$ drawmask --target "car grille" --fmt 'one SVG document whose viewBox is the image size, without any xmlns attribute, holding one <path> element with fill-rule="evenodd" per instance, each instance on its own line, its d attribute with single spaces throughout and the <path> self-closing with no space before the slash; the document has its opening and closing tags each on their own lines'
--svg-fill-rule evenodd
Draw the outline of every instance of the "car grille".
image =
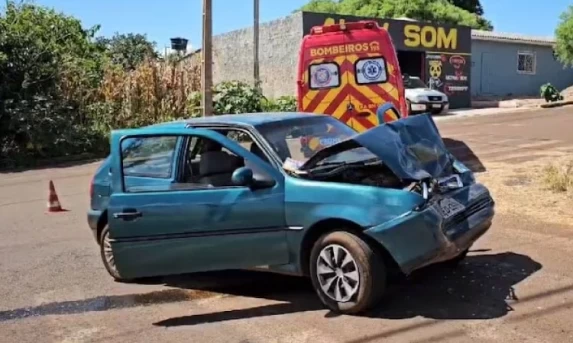
<svg viewBox="0 0 573 343">
<path fill-rule="evenodd" d="M 451 218 L 448 219 L 443 228 L 444 232 L 447 232 L 454 227 L 458 225 L 472 215 L 494 204 L 494 200 L 489 196 L 476 200 L 472 205 L 468 207 L 462 212 L 457 214 Z"/>
<path fill-rule="evenodd" d="M 429 100 L 429 101 L 433 101 L 438 102 L 442 101 L 442 97 L 440 96 L 428 96 Z"/>
</svg>

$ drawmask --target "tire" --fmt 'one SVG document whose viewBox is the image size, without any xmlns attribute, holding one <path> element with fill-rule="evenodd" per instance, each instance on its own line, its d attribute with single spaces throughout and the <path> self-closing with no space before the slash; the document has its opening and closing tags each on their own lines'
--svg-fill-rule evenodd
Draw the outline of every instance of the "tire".
<svg viewBox="0 0 573 343">
<path fill-rule="evenodd" d="M 122 282 L 128 282 L 132 280 L 126 279 L 121 276 L 118 271 L 114 263 L 113 256 L 111 252 L 111 247 L 109 239 L 109 227 L 107 224 L 102 231 L 100 237 L 100 255 L 105 268 L 109 274 L 109 275 L 113 277 L 115 281 Z"/>
<path fill-rule="evenodd" d="M 466 249 L 461 253 L 457 256 L 452 259 L 442 262 L 441 264 L 445 267 L 454 269 L 457 268 L 466 257 L 470 249 Z"/>
<path fill-rule="evenodd" d="M 319 298 L 332 311 L 344 314 L 357 314 L 370 309 L 379 303 L 384 293 L 386 285 L 386 268 L 382 256 L 373 249 L 362 239 L 356 235 L 345 231 L 335 231 L 326 234 L 319 238 L 312 248 L 310 260 L 310 271 L 312 283 Z M 334 249 L 343 254 L 339 257 L 346 262 L 343 266 L 345 274 L 342 268 L 337 268 L 331 273 L 325 273 L 326 270 L 334 270 L 328 267 L 323 256 L 329 256 Z M 349 254 L 351 261 L 347 260 L 344 254 Z M 334 290 L 339 285 L 338 295 Z M 330 260 L 331 266 L 334 261 Z M 344 289 L 345 285 L 350 287 Z"/>
</svg>

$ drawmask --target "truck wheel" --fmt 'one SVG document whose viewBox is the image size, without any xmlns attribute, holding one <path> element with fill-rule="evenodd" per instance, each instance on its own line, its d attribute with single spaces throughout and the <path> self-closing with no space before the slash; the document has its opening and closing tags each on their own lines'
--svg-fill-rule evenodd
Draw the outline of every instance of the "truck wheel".
<svg viewBox="0 0 573 343">
<path fill-rule="evenodd" d="M 386 282 L 386 269 L 382 257 L 377 253 L 361 238 L 346 231 L 335 231 L 324 235 L 317 240 L 312 249 L 310 261 L 310 268 L 312 283 L 321 301 L 330 309 L 336 312 L 347 314 L 354 314 L 366 311 L 376 305 L 384 294 Z"/>
<path fill-rule="evenodd" d="M 100 254 L 104 265 L 107 271 L 116 281 L 121 282 L 126 282 L 131 281 L 121 277 L 116 267 L 114 257 L 112 252 L 110 239 L 109 236 L 109 228 L 107 224 L 102 231 L 100 237 Z"/>
</svg>

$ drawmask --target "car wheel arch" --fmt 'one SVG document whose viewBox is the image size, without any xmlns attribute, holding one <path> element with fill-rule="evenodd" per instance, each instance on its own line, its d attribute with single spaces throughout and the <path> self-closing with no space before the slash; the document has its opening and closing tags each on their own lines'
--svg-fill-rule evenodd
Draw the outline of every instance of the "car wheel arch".
<svg viewBox="0 0 573 343">
<path fill-rule="evenodd" d="M 376 241 L 369 236 L 363 233 L 365 228 L 354 222 L 346 219 L 336 218 L 328 218 L 315 223 L 307 229 L 301 243 L 300 255 L 299 257 L 300 271 L 305 276 L 310 276 L 310 260 L 312 248 L 316 241 L 325 234 L 334 231 L 346 231 L 354 234 L 358 236 L 366 242 L 378 252 L 383 257 L 384 261 L 389 269 L 394 272 L 400 272 L 400 269 L 397 263 L 383 243 Z"/>
</svg>

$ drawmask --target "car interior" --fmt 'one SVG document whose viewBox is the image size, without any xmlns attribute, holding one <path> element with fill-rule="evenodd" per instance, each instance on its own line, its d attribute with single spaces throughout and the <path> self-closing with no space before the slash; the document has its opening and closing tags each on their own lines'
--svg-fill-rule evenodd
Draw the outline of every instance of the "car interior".
<svg viewBox="0 0 573 343">
<path fill-rule="evenodd" d="M 264 179 L 269 177 L 253 163 L 227 151 L 217 141 L 203 139 L 190 144 L 186 163 L 187 167 L 184 172 L 183 179 L 184 183 L 208 185 L 214 187 L 222 187 L 233 186 L 232 177 L 233 172 L 237 169 L 244 166 L 251 168 L 255 179 Z M 251 145 L 248 148 L 250 152 L 256 155 L 264 161 L 268 162 L 268 158 L 257 144 L 253 142 L 249 142 L 241 145 Z"/>
</svg>

